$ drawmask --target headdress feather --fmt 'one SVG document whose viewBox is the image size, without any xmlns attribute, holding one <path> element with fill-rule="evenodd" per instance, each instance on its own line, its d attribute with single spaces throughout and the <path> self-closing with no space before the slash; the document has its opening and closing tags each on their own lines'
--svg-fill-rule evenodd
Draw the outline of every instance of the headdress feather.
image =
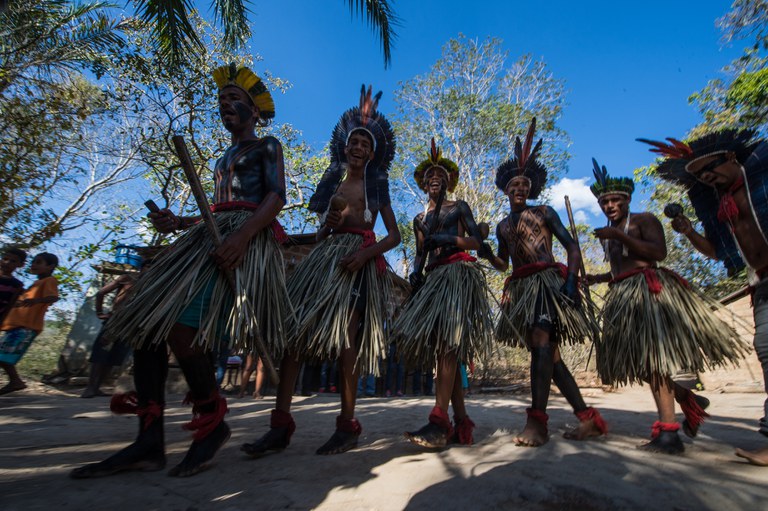
<svg viewBox="0 0 768 511">
<path fill-rule="evenodd" d="M 545 185 L 547 176 L 547 170 L 538 160 L 539 154 L 543 144 L 543 139 L 539 139 L 537 143 L 533 144 L 535 138 L 536 118 L 534 117 L 531 121 L 523 144 L 519 136 L 515 138 L 513 157 L 505 162 L 497 168 L 495 181 L 498 188 L 505 194 L 510 181 L 517 176 L 523 176 L 531 180 L 531 189 L 529 198 L 534 199 L 538 198 Z"/>
<path fill-rule="evenodd" d="M 275 105 L 272 96 L 259 76 L 247 67 L 239 67 L 234 63 L 229 63 L 231 64 L 218 67 L 212 73 L 215 82 L 220 90 L 228 86 L 232 86 L 237 87 L 244 91 L 251 99 L 260 112 L 260 117 L 264 119 L 272 119 L 275 115 Z"/>
<path fill-rule="evenodd" d="M 423 160 L 416 168 L 414 172 L 414 178 L 419 188 L 424 189 L 426 173 L 429 169 L 437 167 L 445 171 L 448 180 L 446 190 L 449 192 L 453 192 L 458 183 L 459 175 L 459 169 L 456 163 L 449 159 L 442 156 L 442 151 L 436 144 L 434 136 L 431 141 L 427 159 Z"/>
</svg>

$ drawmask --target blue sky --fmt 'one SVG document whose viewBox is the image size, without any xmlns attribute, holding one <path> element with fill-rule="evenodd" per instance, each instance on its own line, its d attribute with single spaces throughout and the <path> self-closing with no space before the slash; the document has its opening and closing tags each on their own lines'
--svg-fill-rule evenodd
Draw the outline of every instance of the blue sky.
<svg viewBox="0 0 768 511">
<path fill-rule="evenodd" d="M 264 58 L 255 70 L 266 70 L 294 84 L 287 94 L 276 96 L 277 120 L 290 123 L 302 131 L 306 140 L 317 147 L 325 143 L 340 113 L 355 103 L 360 84 L 366 82 L 385 92 L 379 108 L 385 113 L 394 111 L 393 92 L 400 82 L 426 72 L 440 56 L 443 43 L 461 33 L 472 38 L 500 37 L 512 63 L 522 53 L 544 59 L 555 76 L 566 81 L 568 104 L 560 124 L 573 139 L 568 176 L 553 195 L 553 205 L 558 206 L 557 194 L 568 191 L 581 219 L 597 225 L 603 221 L 590 196 L 585 194 L 584 178 L 591 177 L 591 159 L 594 155 L 613 174 L 629 174 L 634 168 L 652 162 L 651 154 L 634 138 L 680 136 L 700 121 L 697 113 L 687 100 L 691 93 L 702 88 L 709 79 L 720 76 L 720 69 L 741 53 L 742 44 L 722 49 L 714 20 L 729 11 L 730 3 L 713 1 L 582 2 L 564 1 L 539 2 L 501 1 L 395 0 L 394 8 L 402 20 L 389 69 L 384 68 L 379 43 L 367 26 L 352 16 L 343 0 L 286 0 L 271 2 L 256 0 L 251 4 L 253 36 L 250 49 Z"/>
</svg>

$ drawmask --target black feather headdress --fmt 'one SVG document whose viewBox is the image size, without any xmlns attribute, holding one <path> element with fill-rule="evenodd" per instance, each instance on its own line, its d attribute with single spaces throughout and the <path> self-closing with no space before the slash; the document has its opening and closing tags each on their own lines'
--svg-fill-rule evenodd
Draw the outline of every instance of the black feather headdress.
<svg viewBox="0 0 768 511">
<path fill-rule="evenodd" d="M 514 157 L 505 162 L 497 168 L 495 184 L 505 194 L 510 181 L 515 177 L 523 176 L 529 179 L 531 183 L 529 199 L 537 199 L 545 185 L 547 177 L 547 170 L 537 159 L 542 146 L 543 140 L 539 139 L 537 143 L 533 145 L 537 118 L 533 117 L 524 144 L 517 136 L 515 142 Z"/>
<path fill-rule="evenodd" d="M 331 164 L 323 175 L 310 201 L 309 210 L 321 214 L 327 212 L 332 197 L 345 175 L 346 169 L 346 157 L 344 151 L 351 134 L 359 130 L 368 134 L 373 141 L 374 157 L 367 165 L 365 173 L 366 201 L 366 217 L 370 216 L 370 209 L 378 210 L 390 203 L 388 177 L 388 170 L 395 153 L 395 140 L 394 133 L 389 122 L 377 109 L 382 92 L 372 95 L 372 87 L 363 85 L 361 92 L 359 105 L 344 112 L 333 131 L 330 143 Z"/>
<path fill-rule="evenodd" d="M 612 177 L 608 175 L 607 168 L 599 165 L 595 158 L 592 158 L 593 168 L 593 174 L 595 178 L 595 183 L 590 186 L 590 190 L 598 199 L 605 195 L 617 193 L 624 194 L 630 197 L 634 191 L 634 183 L 632 179 L 627 177 Z"/>
</svg>

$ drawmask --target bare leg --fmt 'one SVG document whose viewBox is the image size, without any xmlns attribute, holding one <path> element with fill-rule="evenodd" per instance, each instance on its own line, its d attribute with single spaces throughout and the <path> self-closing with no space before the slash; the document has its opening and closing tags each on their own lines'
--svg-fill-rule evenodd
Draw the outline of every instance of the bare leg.
<svg viewBox="0 0 768 511">
<path fill-rule="evenodd" d="M 658 411 L 659 420 L 654 426 L 653 437 L 651 441 L 637 448 L 651 452 L 657 452 L 669 454 L 681 454 L 684 450 L 684 446 L 678 435 L 679 426 L 675 421 L 675 394 L 674 385 L 670 378 L 655 374 L 650 378 L 650 386 Z"/>
<path fill-rule="evenodd" d="M 456 364 L 456 375 L 454 379 L 454 384 L 451 399 L 454 415 L 454 421 L 457 423 L 465 418 L 467 415 L 465 403 L 465 395 L 459 371 L 458 364 Z"/>
<path fill-rule="evenodd" d="M 429 416 L 429 422 L 417 431 L 411 432 L 405 432 L 406 439 L 415 444 L 432 449 L 445 447 L 454 434 L 454 430 L 447 413 L 449 404 L 452 400 L 457 414 L 461 413 L 466 419 L 466 411 L 464 407 L 464 400 L 458 366 L 458 357 L 455 351 L 440 354 L 437 360 L 435 384 L 436 403 Z"/>
<path fill-rule="evenodd" d="M 324 455 L 342 453 L 356 447 L 362 428 L 354 416 L 357 394 L 357 384 L 360 371 L 356 366 L 358 351 L 358 342 L 360 323 L 360 314 L 356 311 L 352 311 L 346 332 L 349 346 L 341 350 L 339 361 L 339 389 L 341 400 L 341 411 L 336 422 L 336 430 L 328 441 L 315 452 Z"/>
<path fill-rule="evenodd" d="M 531 349 L 531 376 L 532 406 L 527 411 L 527 418 L 526 425 L 523 431 L 515 437 L 516 445 L 532 447 L 539 447 L 548 441 L 548 431 L 546 421 L 546 410 L 552 378 L 553 364 L 553 351 L 550 343 L 549 332 L 537 327 L 530 332 L 529 345 Z"/>
<path fill-rule="evenodd" d="M 357 384 L 360 372 L 356 365 L 358 352 L 356 343 L 358 335 L 360 316 L 358 312 L 352 312 L 347 330 L 347 338 L 351 347 L 342 349 L 339 358 L 339 389 L 341 401 L 341 410 L 340 417 L 343 419 L 350 419 L 354 418 L 354 412 L 356 404 L 357 392 Z"/>
<path fill-rule="evenodd" d="M 249 353 L 246 358 L 246 363 L 241 376 L 240 387 L 238 395 L 238 398 L 243 398 L 245 394 L 251 376 L 255 369 L 255 365 L 254 360 L 256 357 L 253 353 Z"/>
<path fill-rule="evenodd" d="M 263 399 L 261 392 L 264 382 L 265 376 L 265 371 L 263 362 L 260 357 L 255 357 L 257 360 L 256 374 L 255 383 L 255 387 L 253 395 L 254 399 Z"/>
<path fill-rule="evenodd" d="M 230 430 L 223 418 L 226 411 L 226 402 L 218 393 L 218 387 L 215 377 L 215 369 L 209 353 L 203 348 L 193 343 L 197 329 L 178 323 L 171 329 L 168 342 L 183 372 L 190 390 L 189 399 L 193 404 L 194 420 L 187 425 L 188 429 L 196 430 L 193 442 L 182 462 L 168 472 L 170 476 L 186 477 L 199 473 L 209 467 L 216 453 L 230 437 Z M 208 422 L 212 425 L 203 424 Z"/>
<path fill-rule="evenodd" d="M 0 367 L 7 373 L 9 381 L 4 387 L 0 388 L 0 395 L 2 395 L 26 388 L 26 385 L 20 377 L 14 365 L 2 362 L 0 362 Z"/>
</svg>

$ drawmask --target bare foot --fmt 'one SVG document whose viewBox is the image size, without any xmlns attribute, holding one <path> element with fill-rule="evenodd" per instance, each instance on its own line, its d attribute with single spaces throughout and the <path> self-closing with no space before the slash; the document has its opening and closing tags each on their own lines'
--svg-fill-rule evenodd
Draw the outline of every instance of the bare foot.
<svg viewBox="0 0 768 511">
<path fill-rule="evenodd" d="M 16 383 L 11 382 L 6 385 L 0 389 L 0 395 L 4 395 L 13 392 L 24 389 L 27 387 L 25 383 L 22 382 Z"/>
<path fill-rule="evenodd" d="M 254 392 L 253 396 L 253 399 L 258 400 L 264 399 L 264 396 L 257 392 Z"/>
<path fill-rule="evenodd" d="M 579 426 L 569 431 L 563 432 L 563 437 L 570 440 L 576 440 L 580 441 L 595 437 L 599 437 L 604 433 L 597 427 L 592 419 L 581 421 L 580 422 Z"/>
<path fill-rule="evenodd" d="M 751 464 L 758 466 L 768 466 L 768 447 L 755 451 L 748 451 L 738 448 L 736 449 L 735 454 L 740 457 L 745 458 Z"/>
<path fill-rule="evenodd" d="M 538 447 L 548 442 L 548 432 L 546 427 L 540 422 L 532 418 L 528 417 L 525 428 L 520 434 L 515 437 L 515 443 L 517 446 Z"/>
</svg>

